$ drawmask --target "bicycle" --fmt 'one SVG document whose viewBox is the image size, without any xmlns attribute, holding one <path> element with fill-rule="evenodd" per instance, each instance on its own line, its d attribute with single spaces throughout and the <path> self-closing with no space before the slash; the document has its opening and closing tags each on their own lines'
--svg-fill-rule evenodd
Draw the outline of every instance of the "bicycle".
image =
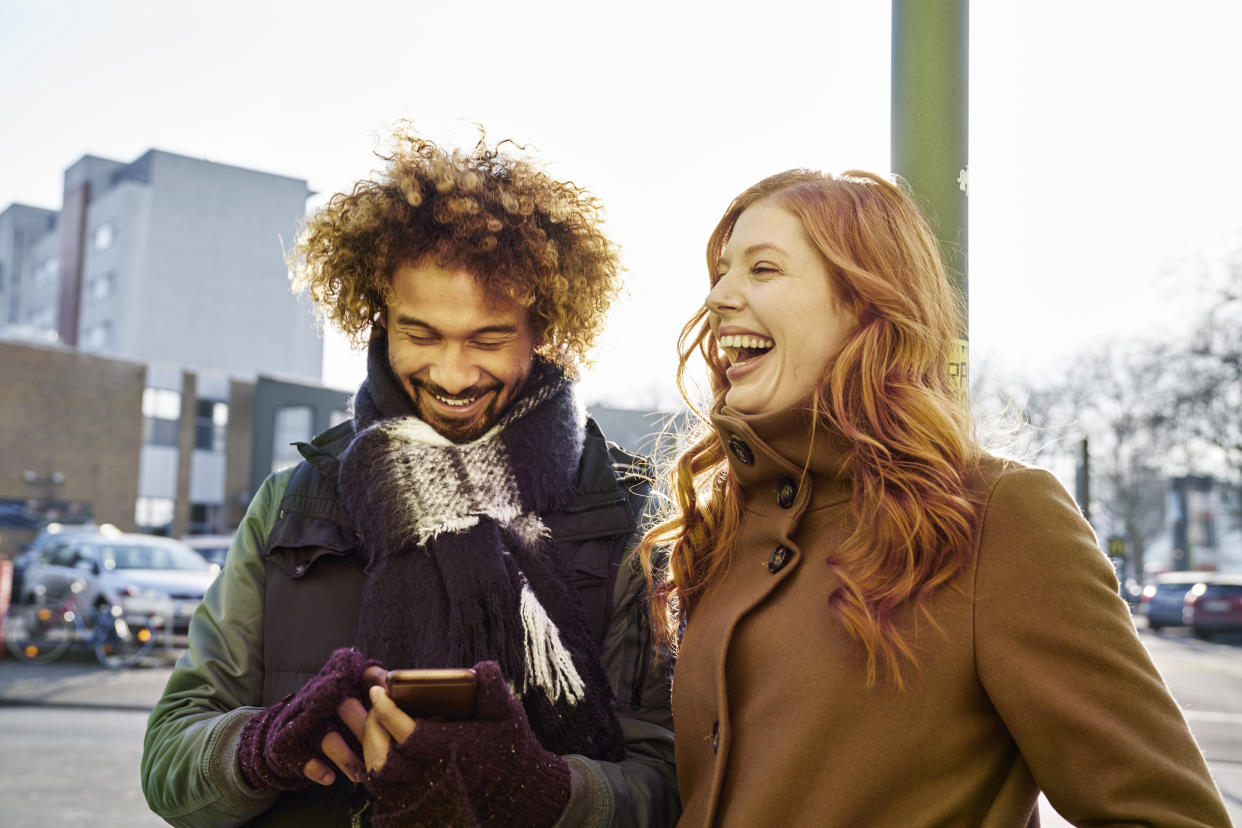
<svg viewBox="0 0 1242 828">
<path fill-rule="evenodd" d="M 32 664 L 48 663 L 60 657 L 76 642 L 84 642 L 91 646 L 100 664 L 110 669 L 117 669 L 135 664 L 149 653 L 165 623 L 164 617 L 156 614 L 136 616 L 132 625 L 121 606 L 101 601 L 87 611 L 80 611 L 76 595 L 84 588 L 82 582 L 74 582 L 61 603 L 49 602 L 41 586 L 33 602 L 12 606 L 4 621 L 3 635 L 10 652 L 20 661 Z"/>
</svg>

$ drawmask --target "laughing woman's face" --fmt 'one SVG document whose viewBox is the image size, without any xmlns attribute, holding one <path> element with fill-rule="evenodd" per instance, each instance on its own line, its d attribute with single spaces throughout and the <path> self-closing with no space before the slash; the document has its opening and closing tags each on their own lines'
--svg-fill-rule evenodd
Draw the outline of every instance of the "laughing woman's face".
<svg viewBox="0 0 1242 828">
<path fill-rule="evenodd" d="M 806 404 L 847 335 L 856 327 L 856 319 L 839 302 L 832 289 L 827 262 L 810 241 L 800 220 L 789 211 L 763 200 L 750 206 L 739 216 L 717 265 L 717 279 L 706 300 L 711 328 L 728 359 L 726 405 L 741 413 L 760 414 Z"/>
</svg>

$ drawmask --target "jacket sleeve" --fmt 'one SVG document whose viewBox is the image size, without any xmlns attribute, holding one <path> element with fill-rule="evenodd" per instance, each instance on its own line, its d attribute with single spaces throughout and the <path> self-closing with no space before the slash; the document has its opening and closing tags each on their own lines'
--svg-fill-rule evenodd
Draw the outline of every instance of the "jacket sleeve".
<svg viewBox="0 0 1242 828">
<path fill-rule="evenodd" d="M 223 571 L 208 589 L 190 624 L 188 648 L 178 661 L 148 722 L 141 765 L 141 782 L 150 808 L 171 824 L 188 828 L 211 828 L 240 825 L 270 807 L 277 795 L 251 789 L 238 776 L 236 753 L 240 731 L 261 702 L 263 606 L 266 577 L 262 551 L 291 472 L 287 470 L 270 476 L 254 497 L 229 549 Z"/>
<path fill-rule="evenodd" d="M 577 755 L 566 756 L 571 772 L 571 798 L 555 828 L 609 826 L 633 828 L 675 825 L 681 811 L 675 772 L 673 730 L 670 697 L 671 666 L 666 659 L 653 657 L 648 617 L 645 579 L 633 551 L 621 563 L 614 588 L 613 612 L 603 646 L 602 658 L 617 701 L 616 710 L 625 744 L 626 758 L 613 764 Z"/>
<path fill-rule="evenodd" d="M 977 668 L 984 687 L 1048 800 L 1060 814 L 1075 825 L 1225 826 L 1231 822 L 1185 720 L 1136 633 L 1111 565 L 1099 548 L 1093 531 L 1059 482 L 1049 472 L 1026 468 L 1004 474 L 993 487 L 981 524 L 976 577 L 975 630 Z"/>
</svg>

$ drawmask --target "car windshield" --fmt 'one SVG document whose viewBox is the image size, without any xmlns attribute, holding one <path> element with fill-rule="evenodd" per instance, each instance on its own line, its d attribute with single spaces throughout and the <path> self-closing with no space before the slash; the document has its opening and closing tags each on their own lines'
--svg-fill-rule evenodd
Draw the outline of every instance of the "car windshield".
<svg viewBox="0 0 1242 828">
<path fill-rule="evenodd" d="M 126 544 L 117 543 L 99 547 L 100 558 L 105 569 L 156 569 L 201 570 L 207 567 L 205 560 L 188 548 L 173 544 L 130 543 Z"/>
</svg>

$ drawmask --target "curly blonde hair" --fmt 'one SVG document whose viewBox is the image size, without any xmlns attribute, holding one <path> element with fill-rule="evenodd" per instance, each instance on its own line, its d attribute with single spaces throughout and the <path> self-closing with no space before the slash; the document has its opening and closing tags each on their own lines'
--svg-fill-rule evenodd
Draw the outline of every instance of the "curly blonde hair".
<svg viewBox="0 0 1242 828">
<path fill-rule="evenodd" d="M 531 159 L 500 151 L 505 144 L 525 149 L 507 140 L 489 148 L 482 133 L 473 151 L 445 150 L 402 125 L 394 131 L 384 171 L 356 184 L 351 193 L 336 193 L 325 206 L 308 218 L 288 259 L 294 292 L 308 292 L 321 318 L 341 330 L 355 347 L 365 345 L 390 296 L 392 275 L 402 265 L 427 259 L 471 272 L 489 294 L 510 298 L 528 310 L 540 354 L 569 369 L 588 361 L 588 354 L 604 327 L 606 311 L 621 290 L 619 249 L 602 233 L 603 209 L 596 197 L 571 182 L 554 181 Z"/>
</svg>

